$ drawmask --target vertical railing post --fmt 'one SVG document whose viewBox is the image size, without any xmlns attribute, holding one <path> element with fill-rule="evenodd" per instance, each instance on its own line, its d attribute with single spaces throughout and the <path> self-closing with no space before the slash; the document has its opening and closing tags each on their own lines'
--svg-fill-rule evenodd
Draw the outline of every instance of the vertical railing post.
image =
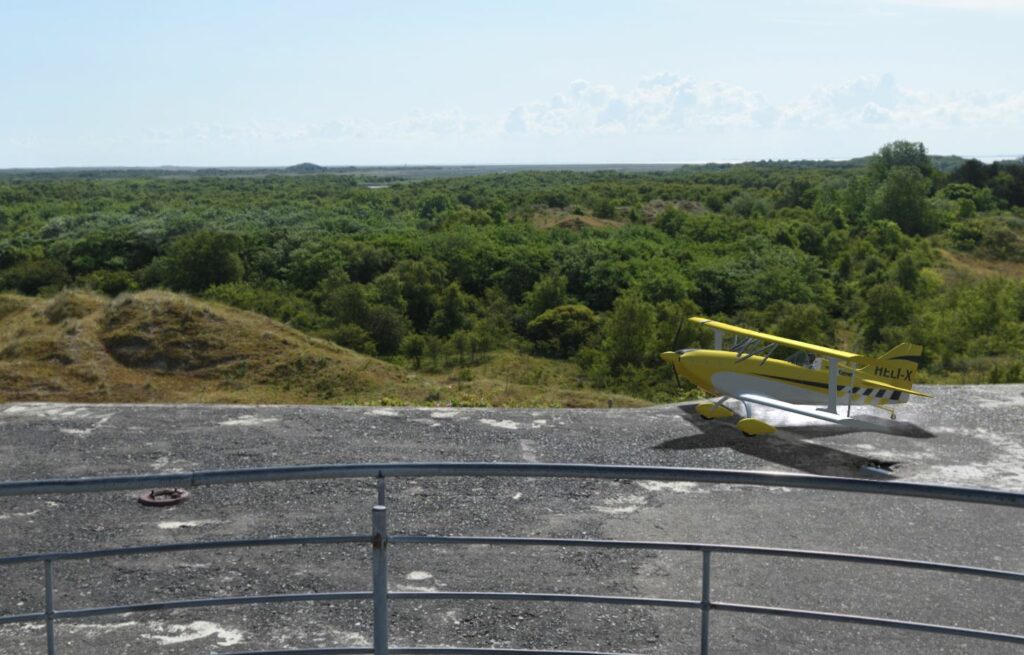
<svg viewBox="0 0 1024 655">
<path fill-rule="evenodd" d="M 701 606 L 701 646 L 700 651 L 701 655 L 708 655 L 709 650 L 709 624 L 711 604 L 711 589 L 710 585 L 711 581 L 711 551 L 707 549 L 702 549 L 702 583 Z"/>
<path fill-rule="evenodd" d="M 53 583 L 53 561 L 47 558 L 44 563 L 45 599 L 45 611 L 47 646 L 47 651 L 48 655 L 55 655 L 56 651 L 55 639 L 54 622 Z"/>
<path fill-rule="evenodd" d="M 386 497 L 386 487 L 385 478 L 382 472 L 378 474 L 377 481 L 377 505 L 382 506 L 387 506 Z"/>
<path fill-rule="evenodd" d="M 373 532 L 372 536 L 373 562 L 373 635 L 374 655 L 388 655 L 389 630 L 388 583 L 387 536 L 387 508 L 383 505 L 374 505 L 373 510 Z"/>
</svg>

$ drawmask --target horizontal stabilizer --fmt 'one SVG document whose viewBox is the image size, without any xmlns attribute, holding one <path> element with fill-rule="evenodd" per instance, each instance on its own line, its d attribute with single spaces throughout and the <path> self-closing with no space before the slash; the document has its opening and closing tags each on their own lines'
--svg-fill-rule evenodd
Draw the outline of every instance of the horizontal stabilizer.
<svg viewBox="0 0 1024 655">
<path fill-rule="evenodd" d="M 880 382 L 915 395 L 925 395 L 911 391 L 913 384 L 913 378 L 922 359 L 922 346 L 903 342 L 878 359 L 865 356 L 858 356 L 854 361 L 858 367 L 858 376 L 866 376 L 865 383 L 881 386 Z"/>
</svg>

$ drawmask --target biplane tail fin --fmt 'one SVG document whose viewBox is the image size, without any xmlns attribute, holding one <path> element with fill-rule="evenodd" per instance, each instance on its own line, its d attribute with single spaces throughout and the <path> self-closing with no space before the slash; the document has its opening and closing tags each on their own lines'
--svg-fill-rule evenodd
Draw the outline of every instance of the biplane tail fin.
<svg viewBox="0 0 1024 655">
<path fill-rule="evenodd" d="M 915 371 L 920 361 L 923 350 L 922 346 L 908 343 L 901 343 L 879 358 L 884 360 L 895 359 L 904 359 L 908 364 L 912 364 Z"/>
<path fill-rule="evenodd" d="M 923 346 L 907 343 L 901 343 L 877 359 L 863 356 L 856 358 L 857 363 L 862 365 L 858 370 L 871 377 L 887 383 L 895 387 L 908 390 L 912 389 L 914 376 L 922 359 Z"/>
</svg>

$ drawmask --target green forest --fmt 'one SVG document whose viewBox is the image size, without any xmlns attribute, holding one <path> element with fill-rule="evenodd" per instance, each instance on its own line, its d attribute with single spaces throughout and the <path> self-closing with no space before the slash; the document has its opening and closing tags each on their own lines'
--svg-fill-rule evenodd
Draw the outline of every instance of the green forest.
<svg viewBox="0 0 1024 655">
<path fill-rule="evenodd" d="M 706 339 L 685 317 L 698 314 L 799 339 L 877 355 L 903 340 L 924 345 L 923 383 L 1024 382 L 1024 161 L 995 162 L 931 157 L 921 143 L 899 141 L 883 145 L 873 156 L 847 162 L 768 162 L 680 167 L 667 172 L 535 171 L 415 180 L 320 172 L 170 176 L 0 173 L 0 289 L 31 296 L 84 287 L 109 296 L 158 287 L 256 312 L 323 339 L 413 370 L 451 371 L 509 350 L 577 365 L 581 385 L 657 401 L 676 399 L 681 393 L 658 353 Z"/>
</svg>

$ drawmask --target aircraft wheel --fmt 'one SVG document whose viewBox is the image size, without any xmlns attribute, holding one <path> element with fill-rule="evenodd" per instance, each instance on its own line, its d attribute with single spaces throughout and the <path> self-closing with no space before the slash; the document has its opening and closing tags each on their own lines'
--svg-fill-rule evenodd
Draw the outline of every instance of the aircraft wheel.
<svg viewBox="0 0 1024 655">
<path fill-rule="evenodd" d="M 748 417 L 740 420 L 736 426 L 746 437 L 753 437 L 768 434 L 775 432 L 775 428 L 768 424 L 762 421 Z"/>
<path fill-rule="evenodd" d="M 714 417 L 710 416 L 706 416 L 700 415 L 701 418 L 706 421 L 710 421 L 714 419 Z"/>
</svg>

